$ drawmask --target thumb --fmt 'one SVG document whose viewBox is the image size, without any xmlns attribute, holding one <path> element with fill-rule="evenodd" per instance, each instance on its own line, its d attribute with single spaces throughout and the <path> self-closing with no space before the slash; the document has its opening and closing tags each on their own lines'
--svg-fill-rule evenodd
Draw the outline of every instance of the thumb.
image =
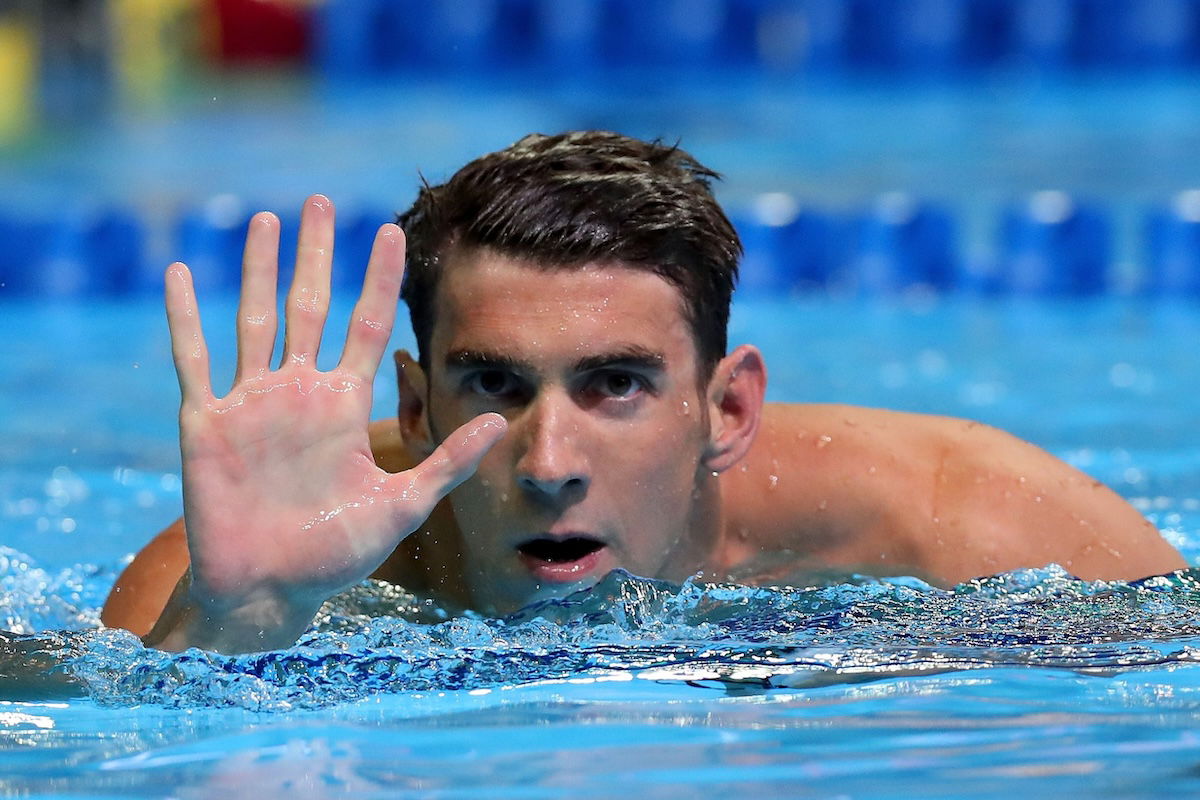
<svg viewBox="0 0 1200 800">
<path fill-rule="evenodd" d="M 499 414 L 489 413 L 476 417 L 453 432 L 422 462 L 408 471 L 397 474 L 393 479 L 396 483 L 406 485 L 415 496 L 423 499 L 428 505 L 430 512 L 437 502 L 474 473 L 480 461 L 492 446 L 499 441 L 507 430 L 507 420 Z"/>
</svg>

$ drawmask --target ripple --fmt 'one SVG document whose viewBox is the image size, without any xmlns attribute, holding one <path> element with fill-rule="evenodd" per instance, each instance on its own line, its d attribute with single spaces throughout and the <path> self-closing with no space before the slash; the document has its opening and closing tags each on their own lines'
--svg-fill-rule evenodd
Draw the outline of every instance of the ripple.
<svg viewBox="0 0 1200 800">
<path fill-rule="evenodd" d="M 323 707 L 384 693 L 481 690 L 550 681 L 584 681 L 614 678 L 678 681 L 732 692 L 809 689 L 820 686 L 992 668 L 1068 670 L 1080 675 L 1104 675 L 1200 662 L 1200 573 L 1192 569 L 1132 583 L 1076 580 L 1058 567 L 1011 572 L 942 590 L 913 579 L 883 580 L 860 578 L 832 585 L 755 587 L 690 580 L 679 586 L 615 571 L 591 588 L 560 599 L 543 601 L 501 620 L 470 614 L 456 617 L 389 584 L 370 580 L 327 603 L 311 629 L 292 649 L 232 657 L 196 650 L 173 654 L 146 648 L 130 633 L 97 627 L 95 575 L 84 567 L 51 576 L 9 550 L 0 554 L 0 581 L 10 601 L 23 592 L 28 596 L 8 609 L 10 629 L 31 634 L 39 625 L 75 629 L 77 633 L 18 637 L 16 644 L 52 659 L 57 669 L 101 705 L 150 704 L 174 708 L 235 707 L 264 712 Z"/>
</svg>

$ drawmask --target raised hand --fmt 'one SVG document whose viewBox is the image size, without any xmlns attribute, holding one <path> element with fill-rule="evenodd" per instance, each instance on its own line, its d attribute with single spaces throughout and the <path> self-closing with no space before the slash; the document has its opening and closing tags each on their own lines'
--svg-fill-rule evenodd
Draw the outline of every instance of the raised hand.
<svg viewBox="0 0 1200 800">
<path fill-rule="evenodd" d="M 470 476 L 487 450 L 503 435 L 507 423 L 497 414 L 482 415 L 452 433 L 430 457 L 412 470 L 392 475 L 375 466 L 367 435 L 373 381 L 392 329 L 403 271 L 404 237 L 397 225 L 383 225 L 377 234 L 340 363 L 327 373 L 316 369 L 317 354 L 329 306 L 334 210 L 327 198 L 314 195 L 303 208 L 294 279 L 286 300 L 284 353 L 277 369 L 270 366 L 277 328 L 276 293 L 279 222 L 266 212 L 253 217 L 245 244 L 242 290 L 237 320 L 238 354 L 234 387 L 223 397 L 215 396 L 191 276 L 184 264 L 172 264 L 166 275 L 167 312 L 182 397 L 180 420 L 185 522 L 191 562 L 189 597 L 171 600 L 186 609 L 163 636 L 165 646 L 197 645 L 226 651 L 267 649 L 291 644 L 326 598 L 369 575 L 453 487 Z"/>
</svg>

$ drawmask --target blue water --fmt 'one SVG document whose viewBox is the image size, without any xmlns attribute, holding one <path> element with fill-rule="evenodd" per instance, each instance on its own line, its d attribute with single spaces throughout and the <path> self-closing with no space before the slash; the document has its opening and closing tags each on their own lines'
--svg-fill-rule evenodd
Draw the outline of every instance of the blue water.
<svg viewBox="0 0 1200 800">
<path fill-rule="evenodd" d="M 0 627 L 46 643 L 75 684 L 70 697 L 0 701 L 0 794 L 45 797 L 329 796 L 446 797 L 883 797 L 1140 796 L 1196 793 L 1200 779 L 1200 576 L 1191 573 L 1137 585 L 1082 583 L 1049 566 L 941 591 L 904 577 L 777 589 L 659 584 L 616 574 L 595 591 L 499 620 L 465 618 L 412 621 L 391 614 L 406 598 L 367 586 L 332 604 L 299 648 L 237 659 L 146 650 L 126 633 L 98 630 L 99 605 L 128 556 L 180 512 L 175 389 L 164 322 L 156 300 L 93 300 L 64 306 L 0 298 Z M 834 84 L 798 77 L 584 87 L 567 75 L 546 85 L 420 80 L 370 87 L 216 80 L 177 104 L 45 132 L 20 153 L 0 153 L 0 183 L 13 210 L 68 213 L 89 199 L 132 204 L 151 225 L 150 261 L 169 260 L 169 223 L 180 208 L 217 193 L 286 212 L 310 191 L 325 191 L 341 204 L 404 205 L 419 169 L 435 181 L 466 160 L 536 130 L 600 127 L 675 139 L 727 175 L 721 199 L 736 207 L 764 191 L 791 192 L 801 203 L 842 210 L 895 188 L 947 204 L 962 222 L 967 258 L 987 260 L 1002 205 L 1030 191 L 1057 187 L 1103 204 L 1116 217 L 1116 269 L 1137 269 L 1142 209 L 1199 183 L 1200 83 L 1193 75 L 1063 81 L 1016 69 L 961 83 Z M 856 403 L 982 419 L 1031 440 L 1116 488 L 1200 566 L 1200 305 L 1107 299 L 1068 304 L 912 297 L 874 302 L 819 298 L 735 306 L 731 341 L 761 344 L 771 369 L 770 400 Z M 204 304 L 217 374 L 232 376 L 232 300 Z M 397 399 L 388 374 L 377 381 L 376 416 L 389 415 Z M 342 297 L 325 352 L 332 365 L 350 300 Z"/>
<path fill-rule="evenodd" d="M 156 302 L 114 301 L 78 306 L 0 304 L 0 360 L 6 365 L 0 414 L 0 628 L 50 638 L 77 697 L 0 702 L 0 785 L 5 793 L 45 797 L 240 796 L 279 790 L 301 796 L 674 797 L 694 795 L 1000 797 L 1090 792 L 1118 796 L 1195 792 L 1200 784 L 1200 573 L 1130 584 L 1079 583 L 1055 567 L 1032 569 L 942 590 L 903 577 L 787 588 L 660 584 L 617 573 L 592 590 L 503 619 L 439 618 L 435 609 L 421 607 L 422 623 L 392 615 L 407 599 L 367 585 L 330 604 L 308 636 L 292 650 L 234 658 L 148 651 L 127 633 L 98 630 L 98 605 L 129 554 L 180 511 L 174 421 L 177 399 L 164 325 Z M 762 344 L 772 370 L 771 399 L 850 402 L 972 417 L 1010 429 L 1107 482 L 1147 514 L 1194 564 L 1200 564 L 1200 369 L 1200 306 L 1106 299 L 1068 305 L 912 297 L 890 301 L 804 300 L 736 305 L 731 339 Z M 217 374 L 232 375 L 231 300 L 204 306 Z M 388 414 L 396 399 L 386 374 L 377 381 L 376 414 Z M 335 332 L 350 309 L 345 302 L 335 310 Z M 337 335 L 324 350 L 335 361 Z"/>
</svg>

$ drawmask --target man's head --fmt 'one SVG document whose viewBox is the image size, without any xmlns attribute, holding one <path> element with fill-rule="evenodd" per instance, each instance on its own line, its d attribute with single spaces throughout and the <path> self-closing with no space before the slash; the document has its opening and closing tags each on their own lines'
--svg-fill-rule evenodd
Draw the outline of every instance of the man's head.
<svg viewBox="0 0 1200 800">
<path fill-rule="evenodd" d="M 484 611 L 510 611 L 538 597 L 592 582 L 616 566 L 650 577 L 682 578 L 712 563 L 721 527 L 716 475 L 746 454 L 757 427 L 766 373 L 759 353 L 746 345 L 725 356 L 725 330 L 740 244 L 707 185 L 713 174 L 680 150 L 606 133 L 583 133 L 525 138 L 511 148 L 473 161 L 442 186 L 425 186 L 414 208 L 400 217 L 410 243 L 406 296 L 421 352 L 421 365 L 402 362 L 400 426 L 414 456 L 421 457 L 459 425 L 486 411 L 504 414 L 509 433 L 486 454 L 476 473 L 450 496 L 460 533 L 455 559 L 470 603 Z"/>
<path fill-rule="evenodd" d="M 656 273 L 677 288 L 695 339 L 704 378 L 725 354 L 729 306 L 742 248 L 735 231 L 711 193 L 710 180 L 718 176 L 679 148 L 594 130 L 549 136 L 530 134 L 506 149 L 473 160 L 442 185 L 423 187 L 414 205 L 398 219 L 407 237 L 407 270 L 403 296 L 409 307 L 422 365 L 428 368 L 427 348 L 435 320 L 435 296 L 450 249 L 483 248 L 551 270 L 570 269 L 592 263 L 618 263 Z"/>
</svg>

